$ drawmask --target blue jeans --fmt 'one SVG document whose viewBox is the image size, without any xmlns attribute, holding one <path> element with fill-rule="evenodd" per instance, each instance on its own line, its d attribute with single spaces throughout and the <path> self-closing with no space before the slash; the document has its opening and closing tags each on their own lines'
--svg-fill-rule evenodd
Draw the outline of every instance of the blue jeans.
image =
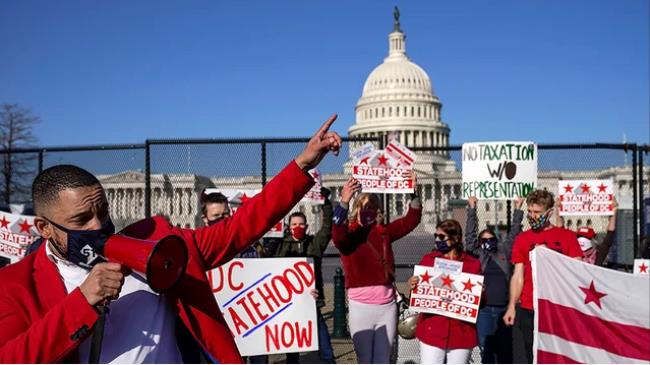
<svg viewBox="0 0 650 365">
<path fill-rule="evenodd" d="M 482 353 L 482 363 L 501 363 L 512 363 L 512 335 L 511 328 L 505 325 L 502 318 L 506 310 L 506 307 L 487 306 L 479 310 L 477 322 L 477 328 L 479 343 Z"/>
</svg>

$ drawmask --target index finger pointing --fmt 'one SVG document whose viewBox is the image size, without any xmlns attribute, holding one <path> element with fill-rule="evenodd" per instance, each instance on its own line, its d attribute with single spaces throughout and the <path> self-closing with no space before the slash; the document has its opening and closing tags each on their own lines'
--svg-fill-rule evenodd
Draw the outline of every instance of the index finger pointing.
<svg viewBox="0 0 650 365">
<path fill-rule="evenodd" d="M 329 129 L 332 124 L 337 118 L 337 114 L 336 113 L 332 115 L 326 120 L 317 133 L 317 135 L 322 137 Z"/>
</svg>

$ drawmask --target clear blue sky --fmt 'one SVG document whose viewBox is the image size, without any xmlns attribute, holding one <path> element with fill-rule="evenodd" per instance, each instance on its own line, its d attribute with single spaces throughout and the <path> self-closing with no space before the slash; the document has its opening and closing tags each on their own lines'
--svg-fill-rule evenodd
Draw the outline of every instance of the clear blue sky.
<svg viewBox="0 0 650 365">
<path fill-rule="evenodd" d="M 392 28 L 392 6 L 399 5 L 410 58 L 427 71 L 443 106 L 442 118 L 450 125 L 452 145 L 475 140 L 531 139 L 542 143 L 561 142 L 620 142 L 625 132 L 629 141 L 650 142 L 649 89 L 649 4 L 648 0 L 420 1 L 56 1 L 7 0 L 0 3 L 0 103 L 18 103 L 31 108 L 43 120 L 35 132 L 42 146 L 117 143 L 139 143 L 148 138 L 170 138 L 308 136 L 332 111 L 340 114 L 335 129 L 345 136 L 354 118 L 354 109 L 366 77 L 387 53 L 387 35 Z"/>
</svg>

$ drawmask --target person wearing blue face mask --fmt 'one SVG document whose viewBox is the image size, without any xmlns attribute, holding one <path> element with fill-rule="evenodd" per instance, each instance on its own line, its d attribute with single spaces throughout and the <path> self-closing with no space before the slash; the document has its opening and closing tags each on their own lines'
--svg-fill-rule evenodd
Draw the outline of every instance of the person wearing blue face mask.
<svg viewBox="0 0 650 365">
<path fill-rule="evenodd" d="M 465 245 L 466 250 L 479 258 L 484 278 L 484 285 L 486 289 L 485 307 L 480 308 L 477 323 L 478 339 L 482 354 L 482 363 L 512 363 L 511 328 L 507 327 L 501 320 L 506 310 L 508 302 L 508 289 L 511 270 L 510 260 L 514 239 L 521 231 L 521 225 L 523 217 L 522 205 L 524 200 L 520 198 L 515 200 L 511 228 L 505 240 L 501 242 L 492 230 L 484 229 L 477 236 L 477 198 L 473 196 L 468 199 Z"/>
</svg>

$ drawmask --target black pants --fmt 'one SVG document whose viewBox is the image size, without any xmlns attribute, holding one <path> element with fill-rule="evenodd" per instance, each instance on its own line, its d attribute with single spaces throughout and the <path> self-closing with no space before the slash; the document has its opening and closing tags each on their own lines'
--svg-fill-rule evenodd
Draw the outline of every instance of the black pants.
<svg viewBox="0 0 650 365">
<path fill-rule="evenodd" d="M 527 363 L 531 364 L 533 361 L 533 342 L 534 320 L 534 311 L 517 307 L 517 312 L 515 320 L 515 323 L 512 334 L 513 338 L 513 357 L 514 363 Z"/>
</svg>

